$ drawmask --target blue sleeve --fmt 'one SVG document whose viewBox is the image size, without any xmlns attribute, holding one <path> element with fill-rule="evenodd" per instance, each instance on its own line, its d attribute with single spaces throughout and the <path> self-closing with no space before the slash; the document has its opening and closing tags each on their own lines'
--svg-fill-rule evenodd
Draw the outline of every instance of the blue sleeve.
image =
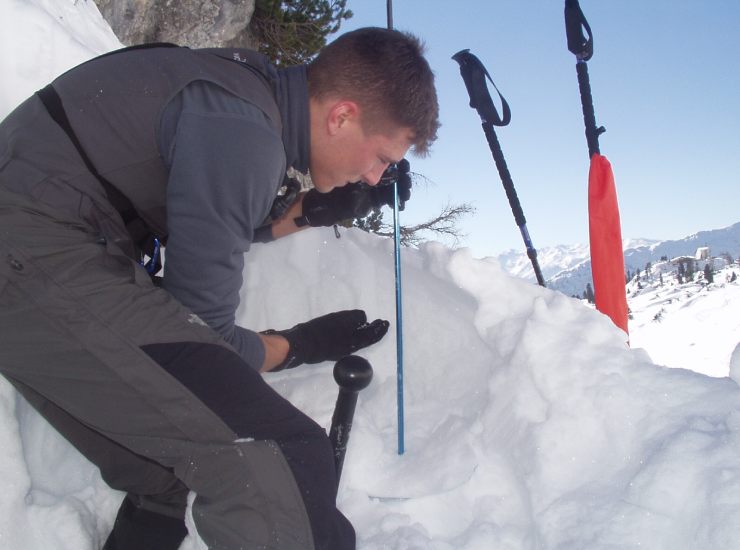
<svg viewBox="0 0 740 550">
<path fill-rule="evenodd" d="M 285 153 L 280 135 L 258 108 L 209 83 L 198 82 L 190 85 L 168 106 L 163 115 L 159 140 L 163 156 L 170 169 L 167 196 L 168 239 L 165 252 L 164 287 L 177 299 L 224 337 L 254 369 L 259 369 L 264 359 L 264 349 L 258 335 L 235 324 L 235 313 L 239 304 L 245 253 L 249 250 L 254 231 L 265 219 L 285 172 Z"/>
</svg>

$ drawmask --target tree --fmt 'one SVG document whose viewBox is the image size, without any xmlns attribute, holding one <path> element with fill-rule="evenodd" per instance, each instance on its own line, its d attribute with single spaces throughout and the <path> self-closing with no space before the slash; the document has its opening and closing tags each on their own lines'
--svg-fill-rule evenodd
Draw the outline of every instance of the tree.
<svg viewBox="0 0 740 550">
<path fill-rule="evenodd" d="M 326 44 L 327 36 L 337 31 L 342 22 L 352 17 L 352 12 L 346 8 L 347 0 L 256 0 L 254 13 L 250 25 L 256 41 L 258 50 L 269 58 L 278 66 L 289 66 L 309 62 Z"/>
<path fill-rule="evenodd" d="M 659 285 L 662 287 L 664 284 L 662 272 L 663 271 L 659 272 Z"/>
<path fill-rule="evenodd" d="M 707 263 L 704 268 L 704 276 L 706 281 L 710 284 L 714 282 L 713 276 L 713 272 L 710 263 Z"/>
<path fill-rule="evenodd" d="M 693 280 L 693 277 L 696 271 L 696 267 L 695 262 L 694 260 L 688 260 L 686 263 L 685 273 L 686 281 L 689 282 Z"/>
<path fill-rule="evenodd" d="M 426 240 L 423 235 L 428 233 L 446 238 L 451 238 L 454 245 L 463 235 L 457 226 L 460 217 L 475 212 L 475 208 L 468 203 L 453 205 L 446 205 L 440 213 L 424 222 L 413 226 L 401 226 L 399 230 L 401 243 L 407 246 L 417 246 Z M 382 213 L 379 209 L 372 212 L 369 216 L 361 220 L 355 220 L 355 226 L 366 231 L 389 237 L 394 235 L 393 227 L 382 221 Z"/>
<path fill-rule="evenodd" d="M 369 215 L 363 218 L 352 221 L 351 219 L 348 227 L 352 227 L 353 225 L 367 232 L 376 233 L 383 230 L 384 225 L 382 220 L 383 216 L 382 210 L 379 208 L 375 208 Z"/>
<path fill-rule="evenodd" d="M 590 283 L 587 283 L 586 288 L 584 292 L 584 298 L 587 299 L 588 303 L 592 303 L 592 305 L 595 301 L 595 298 L 594 293 L 592 287 Z"/>
</svg>

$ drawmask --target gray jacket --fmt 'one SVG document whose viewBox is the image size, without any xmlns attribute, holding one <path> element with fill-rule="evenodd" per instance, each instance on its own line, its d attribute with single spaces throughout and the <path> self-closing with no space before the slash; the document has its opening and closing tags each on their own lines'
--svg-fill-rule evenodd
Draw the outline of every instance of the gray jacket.
<svg viewBox="0 0 740 550">
<path fill-rule="evenodd" d="M 189 50 L 182 47 L 129 50 L 97 58 L 67 72 L 52 83 L 60 96 L 71 125 L 97 170 L 128 197 L 141 217 L 156 233 L 167 236 L 165 288 L 219 333 L 256 369 L 262 364 L 264 351 L 256 334 L 235 325 L 234 317 L 242 284 L 243 254 L 250 249 L 254 229 L 263 222 L 289 165 L 305 173 L 309 155 L 308 100 L 304 66 L 277 71 L 258 54 L 243 50 Z M 110 240 L 125 241 L 125 231 L 100 184 L 84 166 L 66 136 L 55 125 L 36 98 L 30 98 L 0 124 L 0 184 L 69 212 L 74 209 L 80 220 Z"/>
</svg>

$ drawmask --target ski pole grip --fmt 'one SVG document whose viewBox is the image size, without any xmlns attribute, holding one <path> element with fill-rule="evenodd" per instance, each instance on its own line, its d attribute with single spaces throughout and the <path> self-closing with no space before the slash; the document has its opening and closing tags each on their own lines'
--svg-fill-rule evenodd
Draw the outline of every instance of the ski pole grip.
<svg viewBox="0 0 740 550">
<path fill-rule="evenodd" d="M 593 37 L 591 29 L 580 7 L 578 0 L 565 0 L 565 7 L 564 11 L 567 43 L 569 51 L 575 55 L 579 61 L 587 61 L 593 56 Z M 584 29 L 587 33 L 584 37 Z"/>
<path fill-rule="evenodd" d="M 510 120 L 511 113 L 507 102 L 498 89 L 480 60 L 467 49 L 463 49 L 451 57 L 460 65 L 460 72 L 466 87 L 470 100 L 469 106 L 476 110 L 484 123 L 488 123 L 498 126 L 507 126 Z M 502 114 L 500 117 L 493 102 L 486 83 L 486 79 L 491 82 L 499 97 L 502 107 Z"/>
<path fill-rule="evenodd" d="M 335 365 L 333 373 L 335 380 L 339 386 L 339 391 L 332 419 L 329 437 L 333 449 L 337 481 L 339 483 L 359 392 L 368 386 L 372 380 L 373 372 L 371 365 L 366 359 L 358 356 L 349 355 L 340 359 Z"/>
</svg>

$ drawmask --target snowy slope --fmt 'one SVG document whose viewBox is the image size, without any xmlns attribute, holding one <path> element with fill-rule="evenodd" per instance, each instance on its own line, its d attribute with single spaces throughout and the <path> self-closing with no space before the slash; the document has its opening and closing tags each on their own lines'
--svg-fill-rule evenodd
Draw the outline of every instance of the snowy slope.
<svg viewBox="0 0 740 550">
<path fill-rule="evenodd" d="M 92 0 L 0 0 L 0 72 L 3 76 L 3 84 L 0 88 L 0 119 L 4 118 L 13 107 L 64 71 L 96 55 L 122 46 L 100 13 Z"/>
<path fill-rule="evenodd" d="M 714 274 L 714 283 L 706 284 L 701 273 L 696 275 L 696 280 L 680 284 L 676 280 L 674 267 L 659 263 L 654 266 L 650 280 L 642 273 L 640 282 L 633 281 L 627 286 L 629 304 L 632 312 L 629 323 L 632 347 L 646 347 L 655 363 L 689 369 L 712 376 L 723 377 L 729 374 L 730 357 L 740 338 L 740 265 L 726 267 Z M 737 279 L 730 283 L 733 273 Z M 662 278 L 657 274 L 662 271 Z"/>
<path fill-rule="evenodd" d="M 338 501 L 358 529 L 358 549 L 506 550 L 567 549 L 736 550 L 740 536 L 740 347 L 727 364 L 717 355 L 707 359 L 734 376 L 715 378 L 679 368 L 668 369 L 654 364 L 643 350 L 626 347 L 624 334 L 582 302 L 506 274 L 495 259 L 473 260 L 468 252 L 432 243 L 403 253 L 407 453 L 401 457 L 396 454 L 395 347 L 392 335 L 363 353 L 375 367 L 375 380 L 360 397 Z M 108 532 L 122 495 L 105 486 L 97 470 L 63 440 L 0 377 L 0 548 L 31 550 L 98 550 Z M 316 229 L 254 249 L 248 254 L 240 322 L 255 328 L 282 328 L 337 308 L 364 307 L 371 317 L 394 318 L 393 243 L 355 230 L 344 231 L 338 240 L 330 229 Z M 92 0 L 0 0 L 0 37 L 38 43 L 60 32 L 57 13 L 78 24 L 34 65 L 2 63 L 4 82 L 38 88 L 46 76 L 83 51 L 98 51 L 86 39 L 88 28 L 100 29 Z M 329 363 L 268 376 L 271 385 L 324 426 L 328 425 L 336 393 Z M 694 299 L 690 308 L 727 326 L 737 322 L 736 287 L 729 283 L 706 294 L 720 300 Z M 191 533 L 180 550 L 202 550 L 198 536 Z M 683 336 L 660 344 L 680 354 L 685 343 Z M 632 308 L 636 319 L 651 316 L 650 303 L 643 313 Z"/>
</svg>

